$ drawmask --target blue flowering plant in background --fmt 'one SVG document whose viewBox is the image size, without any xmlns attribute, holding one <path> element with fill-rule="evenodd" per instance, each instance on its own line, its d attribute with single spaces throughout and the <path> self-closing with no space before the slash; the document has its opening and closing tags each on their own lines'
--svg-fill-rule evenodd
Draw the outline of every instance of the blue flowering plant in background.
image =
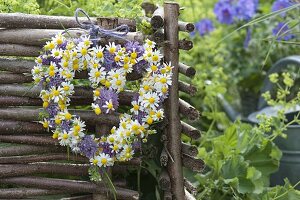
<svg viewBox="0 0 300 200">
<path fill-rule="evenodd" d="M 230 83 L 234 83 L 235 89 L 239 91 L 238 95 L 242 98 L 244 93 L 252 94 L 250 98 L 255 98 L 252 100 L 256 103 L 259 93 L 266 71 L 278 60 L 289 55 L 294 54 L 288 52 L 295 52 L 296 45 L 292 46 L 286 45 L 287 41 L 294 44 L 297 39 L 298 25 L 300 20 L 296 11 L 299 8 L 286 12 L 280 10 L 286 9 L 298 3 L 296 0 L 274 0 L 270 1 L 254 0 L 217 0 L 209 2 L 205 1 L 201 4 L 204 8 L 201 14 L 195 12 L 194 15 L 197 22 L 195 23 L 196 29 L 191 35 L 195 43 L 195 48 L 199 42 L 210 41 L 210 48 L 204 53 L 203 47 L 198 49 L 198 55 L 192 57 L 202 57 L 205 53 L 210 60 L 216 61 L 214 65 L 222 66 L 223 71 L 230 80 Z M 262 19 L 266 14 L 270 16 L 256 24 L 256 19 Z M 192 61 L 196 64 L 198 62 Z M 249 98 L 245 97 L 248 101 Z"/>
</svg>

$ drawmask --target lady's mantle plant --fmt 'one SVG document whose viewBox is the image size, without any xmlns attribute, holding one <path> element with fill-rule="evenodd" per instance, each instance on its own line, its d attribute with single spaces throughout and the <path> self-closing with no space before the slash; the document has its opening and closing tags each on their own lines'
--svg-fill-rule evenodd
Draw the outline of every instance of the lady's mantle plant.
<svg viewBox="0 0 300 200">
<path fill-rule="evenodd" d="M 50 129 L 53 133 L 53 138 L 58 139 L 61 146 L 69 146 L 73 152 L 82 154 L 90 159 L 90 163 L 95 167 L 103 168 L 114 165 L 115 161 L 127 161 L 132 159 L 136 148 L 141 140 L 146 141 L 147 136 L 156 132 L 152 127 L 153 123 L 162 120 L 164 116 L 164 111 L 161 103 L 168 97 L 168 89 L 171 84 L 172 70 L 171 64 L 162 63 L 162 56 L 159 50 L 155 49 L 155 43 L 147 39 L 143 46 L 137 42 L 128 42 L 123 46 L 119 44 L 111 43 L 103 47 L 95 44 L 95 40 L 92 40 L 89 35 L 85 35 L 79 38 L 68 38 L 61 34 L 58 34 L 44 46 L 44 53 L 36 59 L 36 65 L 32 71 L 33 77 L 36 84 L 41 85 L 43 89 L 40 94 L 43 101 L 43 106 L 48 115 L 42 123 L 44 127 Z M 126 89 L 126 75 L 134 71 L 144 75 L 131 102 L 132 106 L 129 113 L 121 114 L 119 126 L 114 126 L 109 133 L 104 133 L 100 138 L 93 134 L 87 134 L 85 122 L 78 115 L 73 115 L 69 112 L 70 98 L 74 92 L 74 77 L 76 72 L 88 70 L 88 76 L 90 84 L 93 89 L 93 102 L 91 106 L 95 113 L 95 118 L 100 115 L 116 114 L 119 106 L 118 94 Z"/>
</svg>

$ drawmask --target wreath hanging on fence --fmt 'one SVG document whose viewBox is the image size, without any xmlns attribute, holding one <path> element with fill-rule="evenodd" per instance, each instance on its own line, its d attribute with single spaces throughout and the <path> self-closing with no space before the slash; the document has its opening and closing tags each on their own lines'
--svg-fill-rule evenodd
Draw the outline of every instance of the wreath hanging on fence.
<svg viewBox="0 0 300 200">
<path fill-rule="evenodd" d="M 91 32 L 78 38 L 72 38 L 67 36 L 67 31 L 62 34 L 58 34 L 44 46 L 43 54 L 36 59 L 36 65 L 32 71 L 34 80 L 37 85 L 42 85 L 43 89 L 39 94 L 43 101 L 43 106 L 49 116 L 43 120 L 43 126 L 52 130 L 54 138 L 59 140 L 60 145 L 70 147 L 73 152 L 81 154 L 89 158 L 92 165 L 102 168 L 114 165 L 114 161 L 127 161 L 133 158 L 135 146 L 140 140 L 146 141 L 147 136 L 156 132 L 152 127 L 153 123 L 160 121 L 164 118 L 164 111 L 162 104 L 168 95 L 168 89 L 171 84 L 172 70 L 171 63 L 163 63 L 162 59 L 162 55 L 154 42 L 147 39 L 144 44 L 140 44 L 134 41 L 128 41 L 123 45 L 110 43 L 104 47 L 97 44 L 100 38 L 104 36 L 123 38 L 128 32 L 128 27 L 123 25 L 113 30 L 105 30 L 91 23 L 87 23 L 83 24 L 79 22 L 77 16 L 80 11 L 89 18 L 87 14 L 81 9 L 76 9 L 76 19 L 81 28 L 89 30 Z M 131 103 L 132 107 L 128 114 L 120 114 L 120 122 L 118 127 L 114 126 L 109 133 L 105 133 L 99 138 L 94 135 L 86 134 L 85 122 L 75 115 L 70 114 L 68 107 L 70 103 L 70 98 L 74 92 L 74 82 L 75 72 L 79 72 L 87 69 L 90 85 L 93 89 L 93 102 L 91 106 L 96 115 L 104 115 L 116 113 L 119 105 L 118 100 L 118 94 L 126 89 L 129 84 L 126 81 L 126 75 L 134 71 L 143 75 L 140 85 L 135 85 L 137 93 L 133 98 Z M 118 32 L 125 29 L 124 33 Z"/>
</svg>

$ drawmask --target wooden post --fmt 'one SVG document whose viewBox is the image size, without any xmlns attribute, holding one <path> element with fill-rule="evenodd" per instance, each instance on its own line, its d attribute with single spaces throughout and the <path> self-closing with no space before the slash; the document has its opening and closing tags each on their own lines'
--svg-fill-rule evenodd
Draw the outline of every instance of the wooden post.
<svg viewBox="0 0 300 200">
<path fill-rule="evenodd" d="M 178 34 L 179 30 L 178 27 L 179 5 L 173 2 L 165 2 L 164 5 L 164 29 L 166 40 L 167 40 L 164 47 L 164 54 L 166 62 L 170 62 L 174 66 L 173 71 L 172 84 L 169 93 L 169 97 L 166 103 L 166 116 L 168 120 L 167 131 L 168 144 L 167 145 L 168 150 L 172 159 L 169 159 L 167 167 L 170 176 L 171 186 L 171 190 L 173 199 L 180 200 L 184 199 L 185 194 L 184 191 L 183 173 L 182 169 L 181 150 L 181 127 L 179 115 L 179 100 L 178 83 L 179 49 Z"/>
</svg>

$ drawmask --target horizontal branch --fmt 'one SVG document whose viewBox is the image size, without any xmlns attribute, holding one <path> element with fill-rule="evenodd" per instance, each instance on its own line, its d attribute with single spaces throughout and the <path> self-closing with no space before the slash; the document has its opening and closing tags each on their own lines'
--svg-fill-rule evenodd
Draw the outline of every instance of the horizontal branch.
<svg viewBox="0 0 300 200">
<path fill-rule="evenodd" d="M 48 41 L 57 34 L 60 33 L 64 33 L 65 31 L 66 30 L 46 29 L 4 29 L 0 30 L 0 43 L 5 44 L 16 44 L 37 46 L 41 47 L 45 45 L 47 40 Z M 126 41 L 137 41 L 141 43 L 143 43 L 145 37 L 142 33 L 138 32 L 130 32 L 122 38 L 124 38 L 124 39 L 113 37 L 105 37 L 100 38 L 99 43 L 99 44 L 103 46 L 109 43 L 110 42 L 114 42 L 120 44 L 124 44 L 128 42 Z M 65 33 L 66 36 L 70 36 L 74 38 L 78 38 L 82 35 L 88 34 L 88 31 L 80 29 L 78 30 L 68 30 L 68 33 Z"/>
<path fill-rule="evenodd" d="M 185 200 L 196 200 L 196 199 L 186 188 L 185 191 Z"/>
<path fill-rule="evenodd" d="M 39 123 L 25 122 L 17 121 L 5 120 L 0 120 L 0 133 L 1 135 L 0 136 L 9 134 L 13 134 L 15 135 L 20 134 L 24 135 L 25 134 L 48 134 L 49 136 L 49 132 L 47 132 L 45 128 Z M 0 104 L 1 102 L 1 96 L 0 98 Z"/>
<path fill-rule="evenodd" d="M 28 188 L 8 188 L 6 189 L 0 189 L 0 198 L 3 199 L 23 199 L 27 197 L 39 196 L 46 195 L 51 195 L 65 193 L 64 191 L 60 190 L 50 190 L 46 189 Z"/>
<path fill-rule="evenodd" d="M 192 184 L 188 179 L 184 178 L 184 185 L 187 190 L 193 195 L 196 196 L 197 192 L 197 187 Z"/>
<path fill-rule="evenodd" d="M 196 73 L 196 72 L 195 68 L 188 66 L 182 63 L 179 63 L 179 73 L 180 73 L 192 78 Z"/>
<path fill-rule="evenodd" d="M 182 121 L 181 120 L 182 131 L 184 134 L 191 138 L 196 140 L 200 138 L 201 136 L 201 132 L 197 129 L 190 125 Z"/>
<path fill-rule="evenodd" d="M 16 44 L 0 44 L 0 56 L 14 56 L 31 57 L 36 57 L 40 55 L 41 48 L 36 46 Z"/>
<path fill-rule="evenodd" d="M 198 151 L 197 146 L 191 145 L 184 143 L 182 143 L 182 153 L 193 157 L 198 155 Z"/>
<path fill-rule="evenodd" d="M 179 31 L 189 32 L 193 32 L 195 28 L 195 25 L 194 24 L 189 22 L 185 22 L 179 21 L 178 23 L 179 29 Z"/>
<path fill-rule="evenodd" d="M 179 112 L 185 116 L 189 119 L 191 120 L 195 120 L 199 118 L 199 111 L 194 107 L 187 102 L 181 99 L 179 99 Z"/>
<path fill-rule="evenodd" d="M 164 9 L 162 7 L 158 7 L 154 12 L 151 18 L 151 25 L 153 29 L 158 29 L 163 27 L 164 25 Z"/>
<path fill-rule="evenodd" d="M 185 82 L 181 81 L 179 81 L 178 84 L 179 91 L 183 92 L 192 96 L 194 96 L 196 94 L 197 90 L 198 89 L 194 86 Z"/>
<path fill-rule="evenodd" d="M 18 156 L 14 156 L 0 157 L 0 164 L 20 164 L 38 162 L 55 161 L 66 160 L 64 161 L 83 162 L 89 162 L 87 158 L 79 155 L 75 155 L 71 154 L 69 155 L 66 153 L 51 153 L 49 154 L 48 152 L 42 155 L 30 155 Z"/>
<path fill-rule="evenodd" d="M 192 49 L 193 47 L 193 42 L 188 40 L 184 40 L 186 39 L 182 40 L 179 40 L 179 44 L 177 45 L 179 45 L 179 49 L 188 51 Z"/>
<path fill-rule="evenodd" d="M 96 184 L 85 181 L 81 181 L 69 180 L 49 178 L 35 177 L 12 177 L 14 178 L 10 178 L 0 179 L 0 183 L 9 184 L 15 184 L 24 186 L 29 187 L 27 186 L 32 187 L 44 189 L 48 189 L 61 190 L 73 192 L 82 192 L 97 193 L 101 193 L 105 194 L 111 190 L 104 184 L 100 183 L 101 184 Z M 139 195 L 138 192 L 132 190 L 116 187 L 116 190 L 117 198 L 122 199 L 135 200 L 139 199 Z"/>
<path fill-rule="evenodd" d="M 195 172 L 202 172 L 204 168 L 204 163 L 201 159 L 197 159 L 188 155 L 184 154 L 182 156 L 182 160 L 183 166 Z"/>
<path fill-rule="evenodd" d="M 35 63 L 34 61 L 30 60 L 21 59 L 11 58 L 0 58 L 0 70 L 3 71 L 7 71 L 20 74 L 25 73 L 31 73 L 31 69 L 34 67 Z"/>
<path fill-rule="evenodd" d="M 53 137 L 47 136 L 28 136 L 20 135 L 22 136 L 10 135 L 0 135 L 0 142 L 9 143 L 25 144 L 43 146 L 60 146 L 59 141 L 56 139 L 51 138 Z"/>
<path fill-rule="evenodd" d="M 66 150 L 66 148 L 60 147 L 48 147 L 29 145 L 10 145 L 12 146 L 4 147 L 0 148 L 0 157 L 7 156 L 16 156 L 27 155 L 40 154 L 47 153 L 52 152 L 50 153 L 65 152 Z"/>
<path fill-rule="evenodd" d="M 41 120 L 40 116 L 39 116 L 41 111 L 43 111 L 43 109 L 26 108 L 0 108 L 0 119 L 5 119 L 31 122 L 32 121 L 37 121 Z M 82 110 L 69 110 L 71 114 L 75 114 L 77 115 L 88 124 L 98 124 L 96 123 L 115 125 L 119 123 L 119 115 L 117 114 L 107 114 L 95 115 L 94 111 Z"/>
<path fill-rule="evenodd" d="M 34 174 L 41 174 L 45 173 L 54 174 L 61 174 L 73 176 L 87 176 L 88 174 L 88 170 L 90 166 L 90 164 L 80 164 L 60 163 L 40 162 L 38 163 L 24 164 L 0 165 L 0 178 L 12 177 L 17 176 L 22 176 Z"/>
<path fill-rule="evenodd" d="M 0 28 L 22 28 L 45 29 L 57 29 L 74 28 L 78 28 L 79 26 L 74 17 L 57 16 L 37 15 L 32 14 L 14 13 L 0 13 Z M 118 18 L 105 18 L 91 18 L 92 24 L 97 24 L 101 26 L 106 29 L 110 29 L 115 28 L 120 25 L 125 24 L 129 26 L 131 31 L 135 31 L 136 27 L 136 24 L 134 20 Z M 81 18 L 80 16 L 79 21 L 82 23 L 87 22 L 85 17 Z"/>
<path fill-rule="evenodd" d="M 167 171 L 168 170 L 163 169 L 162 170 L 158 178 L 158 182 L 161 189 L 165 191 L 168 190 L 172 189 L 171 188 L 170 176 L 169 175 Z"/>
<path fill-rule="evenodd" d="M 0 72 L 0 84 L 4 84 L 19 83 L 27 83 L 32 82 L 32 78 L 31 76 L 27 76 L 20 74 L 15 74 L 3 72 Z"/>
<path fill-rule="evenodd" d="M 60 200 L 93 200 L 93 194 L 88 194 L 90 195 L 85 195 L 75 196 L 63 198 Z M 116 185 L 115 182 L 114 184 Z"/>
</svg>

